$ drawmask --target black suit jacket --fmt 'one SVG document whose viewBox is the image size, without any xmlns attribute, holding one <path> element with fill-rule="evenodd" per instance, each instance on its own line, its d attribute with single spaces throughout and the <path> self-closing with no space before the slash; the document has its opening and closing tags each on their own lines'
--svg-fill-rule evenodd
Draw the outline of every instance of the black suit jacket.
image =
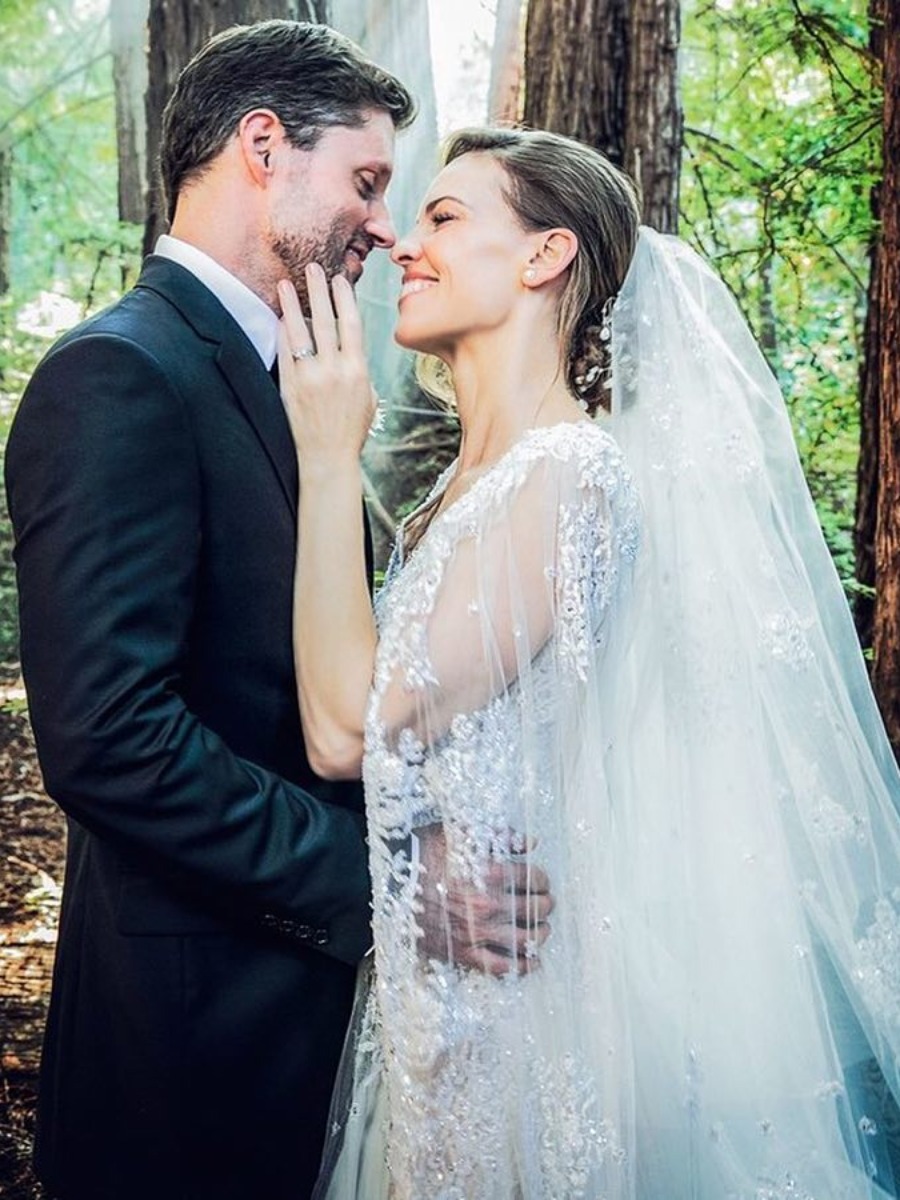
<svg viewBox="0 0 900 1200">
<path fill-rule="evenodd" d="M 36 1157 L 40 1174 L 55 1194 L 96 1200 L 302 1198 L 314 1177 L 358 960 L 369 946 L 369 892 L 360 788 L 318 780 L 307 765 L 300 730 L 292 665 L 291 606 L 296 529 L 296 458 L 279 397 L 255 350 L 215 297 L 181 266 L 152 256 L 130 294 L 62 339 L 39 365 L 17 413 L 6 453 L 7 488 L 16 541 L 23 667 L 45 786 L 69 816 L 70 843 L 54 984 L 44 1055 Z"/>
</svg>

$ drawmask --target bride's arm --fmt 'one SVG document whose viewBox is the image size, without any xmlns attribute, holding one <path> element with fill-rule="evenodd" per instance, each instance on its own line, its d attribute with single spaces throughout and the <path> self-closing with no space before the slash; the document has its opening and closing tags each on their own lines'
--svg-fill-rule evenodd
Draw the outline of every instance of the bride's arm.
<svg viewBox="0 0 900 1200">
<path fill-rule="evenodd" d="M 300 484 L 294 614 L 294 653 L 303 732 L 310 763 L 319 774 L 333 778 L 359 775 L 364 713 L 373 670 L 377 639 L 365 576 L 359 455 L 375 409 L 364 358 L 361 327 L 351 287 L 341 277 L 332 282 L 340 350 L 332 316 L 327 283 L 320 267 L 307 268 L 316 357 L 294 359 L 292 354 L 312 346 L 293 286 L 279 285 L 284 320 L 280 331 L 279 358 L 282 391 L 297 450 Z M 534 949 L 548 937 L 547 918 L 553 906 L 546 874 L 530 861 L 494 862 L 484 881 L 485 892 L 472 897 L 472 882 L 449 880 L 445 889 L 436 885 L 446 877 L 443 831 L 435 826 L 422 847 L 428 873 L 421 895 L 421 924 L 427 935 L 423 953 L 447 957 L 447 924 L 450 920 L 453 962 L 491 975 L 527 971 L 535 967 Z M 427 942 L 428 930 L 439 932 L 433 949 Z"/>
<path fill-rule="evenodd" d="M 313 346 L 292 285 L 280 284 L 279 292 L 284 316 L 280 338 L 279 359 L 282 390 L 297 450 L 300 483 L 293 619 L 294 658 L 304 740 L 311 767 L 324 778 L 359 778 L 362 755 L 364 712 L 373 669 L 376 635 L 365 571 L 360 454 L 375 408 L 364 357 L 361 324 L 349 282 L 338 276 L 331 285 L 339 324 L 335 329 L 327 281 L 320 267 L 312 266 L 307 273 L 316 357 L 295 359 L 292 354 Z"/>
<path fill-rule="evenodd" d="M 556 526 L 560 495 L 557 474 L 548 462 L 533 465 L 504 500 L 484 507 L 477 517 L 477 528 L 467 529 L 456 538 L 440 569 L 440 581 L 428 610 L 410 613 L 405 633 L 417 645 L 416 671 L 420 678 L 409 679 L 404 663 L 398 663 L 381 691 L 378 716 L 390 738 L 409 728 L 426 744 L 437 742 L 447 732 L 456 716 L 477 711 L 524 674 L 530 675 L 532 664 L 552 634 L 558 615 L 552 574 L 547 572 L 556 559 Z"/>
</svg>

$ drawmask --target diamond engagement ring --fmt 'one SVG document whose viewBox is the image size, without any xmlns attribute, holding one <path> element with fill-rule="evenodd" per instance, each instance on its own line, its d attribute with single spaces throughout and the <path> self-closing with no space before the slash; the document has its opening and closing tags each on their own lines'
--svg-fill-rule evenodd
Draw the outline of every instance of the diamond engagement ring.
<svg viewBox="0 0 900 1200">
<path fill-rule="evenodd" d="M 311 347 L 305 347 L 298 350 L 291 350 L 291 355 L 294 361 L 311 359 L 316 357 L 316 351 Z"/>
</svg>

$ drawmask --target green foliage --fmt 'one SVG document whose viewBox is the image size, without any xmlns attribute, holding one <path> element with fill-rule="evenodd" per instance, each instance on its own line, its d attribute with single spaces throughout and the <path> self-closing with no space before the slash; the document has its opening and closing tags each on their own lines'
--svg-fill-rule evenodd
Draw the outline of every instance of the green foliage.
<svg viewBox="0 0 900 1200">
<path fill-rule="evenodd" d="M 786 391 L 801 455 L 829 544 L 849 589 L 853 586 L 852 525 L 858 433 L 857 389 L 872 222 L 868 193 L 880 169 L 880 100 L 869 58 L 866 0 L 684 0 L 682 78 L 686 120 L 681 229 L 716 266 L 732 287 Z M 140 230 L 118 224 L 114 102 L 106 0 L 0 0 L 0 154 L 9 156 L 12 225 L 8 294 L 0 297 L 0 441 L 32 368 L 58 330 L 108 302 L 131 282 L 139 261 Z M 5 521 L 0 513 L 0 661 L 15 654 L 14 610 Z M 422 447 L 434 437 L 431 420 L 412 437 L 407 457 L 427 456 Z M 391 510 L 401 507 L 401 496 L 385 496 Z M 382 445 L 383 457 L 397 447 Z"/>
<path fill-rule="evenodd" d="M 6 183 L 11 221 L 7 256 L 8 292 L 0 297 L 0 438 L 4 444 L 12 415 L 34 366 L 60 331 L 108 302 L 126 286 L 139 261 L 140 229 L 121 225 L 117 219 L 117 171 L 114 102 L 106 0 L 0 0 L 0 160 L 7 163 Z M 16 618 L 8 523 L 5 512 L 0 512 L 0 663 L 17 657 Z"/>
<path fill-rule="evenodd" d="M 685 14 L 682 75 L 686 121 L 682 201 L 683 230 L 727 279 L 755 331 L 786 394 L 805 471 L 842 578 L 853 587 L 852 530 L 858 438 L 858 382 L 872 223 L 869 194 L 879 173 L 880 100 L 869 51 L 865 0 L 689 0 Z"/>
<path fill-rule="evenodd" d="M 6 509 L 5 496 L 0 496 L 0 664 L 9 664 L 18 660 L 18 624 L 17 597 L 14 571 L 12 563 L 12 533 L 8 515 Z"/>
<path fill-rule="evenodd" d="M 11 294 L 21 307 L 47 292 L 68 296 L 87 311 L 121 288 L 122 236 L 116 217 L 117 174 L 114 105 L 108 25 L 103 3 L 74 0 L 23 2 L 3 0 L 3 40 L 0 52 L 0 142 L 10 157 L 12 235 L 10 245 Z"/>
</svg>

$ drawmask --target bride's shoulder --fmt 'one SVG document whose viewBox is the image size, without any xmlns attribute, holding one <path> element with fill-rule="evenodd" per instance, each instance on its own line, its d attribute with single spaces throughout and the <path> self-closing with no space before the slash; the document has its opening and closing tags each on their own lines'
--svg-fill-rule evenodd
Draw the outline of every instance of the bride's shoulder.
<svg viewBox="0 0 900 1200">
<path fill-rule="evenodd" d="M 581 421 L 564 422 L 532 429 L 522 445 L 524 455 L 533 461 L 548 460 L 562 475 L 570 475 L 577 486 L 614 491 L 624 488 L 631 490 L 633 485 L 625 458 L 615 439 L 595 420 L 585 418 Z"/>
</svg>

